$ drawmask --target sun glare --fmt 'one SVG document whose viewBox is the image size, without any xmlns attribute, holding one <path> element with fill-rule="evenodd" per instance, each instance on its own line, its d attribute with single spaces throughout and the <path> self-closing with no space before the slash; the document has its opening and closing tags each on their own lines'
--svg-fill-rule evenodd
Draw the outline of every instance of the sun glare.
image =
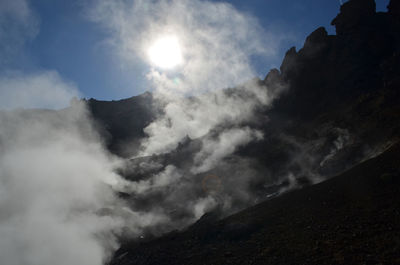
<svg viewBox="0 0 400 265">
<path fill-rule="evenodd" d="M 177 37 L 173 36 L 167 36 L 158 39 L 152 44 L 148 51 L 148 55 L 151 63 L 158 67 L 165 69 L 171 69 L 179 65 L 183 62 L 183 58 L 180 45 Z"/>
</svg>

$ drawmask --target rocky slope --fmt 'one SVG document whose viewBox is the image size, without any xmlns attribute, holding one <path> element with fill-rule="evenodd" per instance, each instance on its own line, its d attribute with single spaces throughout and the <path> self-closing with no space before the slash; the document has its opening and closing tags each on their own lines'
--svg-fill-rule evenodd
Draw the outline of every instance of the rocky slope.
<svg viewBox="0 0 400 265">
<path fill-rule="evenodd" d="M 158 239 L 147 241 L 125 243 L 116 253 L 110 264 L 115 265 L 186 264 L 317 264 L 399 264 L 400 238 L 400 166 L 398 162 L 400 155 L 400 146 L 396 145 L 382 155 L 367 161 L 340 175 L 325 182 L 288 193 L 257 205 L 220 221 L 215 221 L 211 218 L 204 217 L 183 232 L 172 232 Z"/>
</svg>

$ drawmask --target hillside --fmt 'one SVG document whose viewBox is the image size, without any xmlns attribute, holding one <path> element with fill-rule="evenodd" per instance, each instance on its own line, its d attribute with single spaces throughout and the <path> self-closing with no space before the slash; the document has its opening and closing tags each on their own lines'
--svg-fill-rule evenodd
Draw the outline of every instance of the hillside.
<svg viewBox="0 0 400 265">
<path fill-rule="evenodd" d="M 217 222 L 209 221 L 204 217 L 183 232 L 172 232 L 158 239 L 147 242 L 128 243 L 118 250 L 111 265 L 171 264 L 332 264 L 399 264 L 400 236 L 400 166 L 398 162 L 400 155 L 400 146 L 396 145 L 382 155 L 367 161 L 340 175 L 322 183 L 291 192 L 267 201 Z"/>
</svg>

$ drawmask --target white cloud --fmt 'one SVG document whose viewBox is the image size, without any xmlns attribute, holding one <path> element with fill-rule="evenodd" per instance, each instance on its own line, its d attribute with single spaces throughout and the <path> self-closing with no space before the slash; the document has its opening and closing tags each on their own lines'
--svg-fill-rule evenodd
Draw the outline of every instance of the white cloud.
<svg viewBox="0 0 400 265">
<path fill-rule="evenodd" d="M 39 31 L 39 18 L 31 8 L 30 1 L 26 0 L 2 0 L 0 3 L 0 109 L 27 108 L 62 108 L 68 106 L 71 98 L 80 95 L 75 85 L 62 79 L 60 75 L 55 71 L 43 70 L 28 73 L 19 71 L 13 71 L 14 67 L 19 67 L 25 59 L 24 57 L 25 51 L 24 47 L 25 43 L 35 38 Z"/>
<path fill-rule="evenodd" d="M 206 172 L 210 170 L 216 166 L 220 163 L 222 159 L 229 155 L 233 154 L 237 147 L 245 145 L 254 140 L 261 140 L 263 136 L 261 132 L 253 130 L 249 128 L 242 128 L 238 129 L 232 129 L 224 131 L 219 135 L 217 139 L 210 139 L 206 138 L 203 142 L 203 146 L 200 152 L 196 154 L 195 159 L 195 165 L 191 170 L 195 174 Z"/>
<path fill-rule="evenodd" d="M 0 67 L 12 63 L 21 54 L 21 49 L 26 42 L 33 39 L 39 33 L 39 20 L 30 7 L 29 1 L 25 0 L 1 0 L 0 3 Z"/>
<path fill-rule="evenodd" d="M 137 194 L 144 194 L 159 189 L 157 190 L 163 189 L 170 185 L 174 184 L 182 178 L 182 176 L 173 165 L 167 165 L 165 170 L 155 175 L 148 179 L 136 182 L 130 183 L 126 183 L 125 189 L 128 189 L 129 192 L 133 192 Z"/>
<path fill-rule="evenodd" d="M 278 44 L 284 39 L 283 35 L 261 27 L 256 18 L 249 14 L 241 12 L 229 3 L 194 0 L 170 0 L 148 1 L 139 0 L 125 1 L 94 0 L 88 9 L 90 19 L 106 27 L 110 35 L 109 42 L 117 53 L 122 63 L 133 64 L 139 60 L 150 63 L 147 50 L 161 37 L 168 35 L 177 36 L 183 53 L 183 63 L 174 70 L 165 71 L 155 68 L 151 69 L 147 75 L 151 86 L 155 87 L 155 96 L 164 106 L 165 114 L 147 127 L 145 131 L 150 137 L 143 142 L 142 155 L 167 152 L 175 148 L 181 139 L 187 136 L 194 138 L 202 137 L 224 122 L 240 123 L 251 117 L 254 110 L 261 105 L 268 105 L 275 96 L 268 92 L 267 88 L 249 80 L 257 76 L 251 63 L 251 56 L 271 58 L 277 54 Z M 230 97 L 218 90 L 246 83 L 241 89 L 247 97 L 234 96 Z M 189 95 L 197 97 L 195 101 L 183 99 Z"/>
<path fill-rule="evenodd" d="M 110 186 L 117 184 L 120 178 L 113 172 L 118 161 L 110 157 L 103 149 L 96 134 L 92 129 L 83 105 L 78 104 L 72 108 L 62 111 L 23 111 L 0 112 L 0 260 L 5 264 L 15 265 L 86 264 L 100 265 L 107 256 L 106 247 L 115 246 L 114 232 L 118 232 L 124 223 L 118 215 L 112 216 L 98 214 L 103 209 L 109 207 L 113 209 L 122 208 Z M 97 240 L 107 234 L 107 241 Z"/>
<path fill-rule="evenodd" d="M 82 102 L 77 102 L 70 107 L 58 111 L 41 109 L 60 109 L 68 106 L 72 97 L 79 97 L 80 92 L 74 84 L 63 79 L 58 72 L 45 70 L 33 72 L 11 71 L 14 62 L 23 51 L 24 44 L 35 37 L 39 29 L 38 20 L 30 8 L 28 1 L 15 0 L 11 1 L 0 1 L 0 81 L 0 260 L 2 264 L 15 265 L 65 265 L 76 264 L 97 265 L 104 264 L 117 246 L 116 235 L 122 232 L 132 233 L 136 236 L 146 228 L 169 222 L 168 216 L 156 209 L 145 213 L 138 211 L 134 212 L 114 194 L 127 184 L 114 171 L 121 165 L 119 159 L 112 156 L 103 148 L 101 140 L 93 128 L 90 116 Z M 165 185 L 169 180 L 161 175 L 155 180 L 160 186 Z"/>
<path fill-rule="evenodd" d="M 158 90 L 163 89 L 188 92 L 195 92 L 232 86 L 239 84 L 255 76 L 254 72 L 250 64 L 251 55 L 263 56 L 268 58 L 276 55 L 279 42 L 283 39 L 283 35 L 272 31 L 263 29 L 253 16 L 240 12 L 233 5 L 223 2 L 215 2 L 195 0 L 125 1 L 93 0 L 94 4 L 88 8 L 90 18 L 104 26 L 110 33 L 110 41 L 123 63 L 137 63 L 138 58 L 150 64 L 147 51 L 157 39 L 165 35 L 176 35 L 181 44 L 184 55 L 184 64 L 178 71 L 181 80 L 178 85 L 170 75 L 154 70 L 149 76 L 156 84 Z M 160 74 L 164 79 L 161 89 L 160 84 Z"/>
<path fill-rule="evenodd" d="M 27 108 L 50 108 L 50 109 L 67 107 L 73 97 L 79 97 L 80 94 L 76 86 L 72 83 L 64 81 L 56 71 L 43 71 L 31 74 L 26 74 L 18 72 L 0 75 L 0 109 Z"/>
</svg>

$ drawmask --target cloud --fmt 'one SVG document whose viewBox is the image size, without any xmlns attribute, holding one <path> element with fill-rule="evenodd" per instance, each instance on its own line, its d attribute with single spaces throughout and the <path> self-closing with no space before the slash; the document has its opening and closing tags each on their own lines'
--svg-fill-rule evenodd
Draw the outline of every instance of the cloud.
<svg viewBox="0 0 400 265">
<path fill-rule="evenodd" d="M 229 155 L 233 154 L 237 147 L 245 145 L 254 140 L 261 140 L 263 137 L 261 132 L 247 128 L 225 130 L 219 135 L 217 139 L 211 139 L 207 138 L 203 141 L 203 145 L 201 151 L 197 153 L 194 159 L 197 165 L 192 168 L 191 171 L 196 174 L 206 172 L 217 166 L 221 161 L 221 160 Z"/>
<path fill-rule="evenodd" d="M 178 143 L 187 136 L 193 139 L 202 137 L 209 133 L 215 128 L 222 125 L 227 125 L 240 127 L 242 123 L 256 119 L 254 111 L 261 106 L 267 106 L 274 99 L 275 95 L 269 95 L 266 87 L 258 84 L 257 80 L 248 83 L 240 87 L 240 91 L 235 91 L 230 94 L 223 90 L 219 90 L 202 94 L 198 94 L 194 97 L 187 98 L 179 96 L 171 97 L 167 97 L 162 93 L 156 95 L 160 101 L 164 102 L 164 114 L 144 129 L 145 133 L 149 136 L 143 143 L 144 149 L 140 155 L 147 155 L 167 152 L 175 149 Z"/>
<path fill-rule="evenodd" d="M 28 24 L 32 21 L 33 17 L 34 16 L 27 0 L 2 0 L 0 3 L 0 7 L 1 7 L 0 11 L 3 16 L 9 16 L 19 22 L 19 23 L 27 25 Z"/>
<path fill-rule="evenodd" d="M 25 44 L 35 38 L 39 32 L 39 18 L 31 8 L 30 1 L 26 0 L 2 0 L 0 3 L 0 109 L 29 108 L 62 108 L 68 106 L 72 97 L 78 97 L 80 93 L 75 85 L 62 79 L 58 72 L 47 70 L 39 70 L 30 72 L 14 70 L 21 67 L 25 68 L 24 62 Z"/>
<path fill-rule="evenodd" d="M 45 109 L 28 109 L 0 110 L 0 260 L 6 264 L 25 265 L 82 264 L 95 265 L 104 264 L 118 246 L 117 236 L 123 234 L 137 237 L 143 233 L 154 228 L 155 232 L 164 231 L 160 229 L 171 223 L 169 217 L 164 211 L 154 207 L 149 211 L 132 210 L 117 194 L 131 184 L 116 174 L 123 166 L 122 161 L 109 153 L 102 145 L 102 140 L 94 128 L 93 122 L 84 101 L 75 100 L 70 107 L 59 110 Z M 60 107 L 67 103 L 72 95 L 78 93 L 76 88 L 63 82 L 56 72 L 42 72 L 41 74 L 24 76 L 21 72 L 1 79 L 2 87 L 18 89 L 22 97 L 15 101 L 21 106 Z M 155 177 L 155 186 L 165 187 L 171 181 L 161 174 Z M 14 107 L 16 103 L 8 102 L 7 106 Z M 165 172 L 170 176 L 175 168 Z M 8 92 L 1 89 L 2 95 Z"/>
<path fill-rule="evenodd" d="M 2 0 L 0 3 L 0 68 L 12 64 L 21 53 L 21 49 L 27 41 L 29 41 L 36 37 L 39 31 L 39 20 L 30 7 L 29 1 L 25 0 Z"/>
<path fill-rule="evenodd" d="M 56 71 L 42 71 L 40 72 L 32 73 L 28 74 L 20 72 L 10 72 L 0 75 L 0 109 L 27 108 L 45 108 L 54 109 L 67 107 L 73 97 L 79 97 L 80 95 L 78 88 L 73 83 L 64 81 Z"/>
<path fill-rule="evenodd" d="M 180 180 L 182 176 L 173 165 L 167 165 L 164 170 L 158 174 L 155 175 L 148 179 L 139 181 L 130 186 L 129 191 L 138 194 L 144 194 L 148 193 L 157 189 L 163 189 L 170 185 L 176 184 L 175 183 L 179 180 Z"/>
<path fill-rule="evenodd" d="M 122 209 L 123 205 L 115 196 L 112 187 L 118 184 L 119 177 L 113 172 L 119 162 L 104 151 L 96 134 L 92 128 L 83 104 L 77 104 L 73 107 L 62 111 L 38 110 L 29 111 L 21 110 L 8 112 L 0 111 L 0 260 L 5 264 L 31 265 L 70 264 L 102 264 L 108 253 L 104 250 L 112 250 L 116 245 L 114 234 L 120 230 L 124 223 L 120 215 L 105 215 L 99 213 L 105 208 Z M 105 241 L 100 239 L 106 237 Z"/>
<path fill-rule="evenodd" d="M 104 150 L 96 133 L 83 103 L 76 102 L 72 107 L 58 111 L 52 110 L 23 110 L 27 108 L 63 108 L 68 106 L 71 98 L 80 94 L 76 86 L 62 79 L 56 71 L 40 71 L 28 73 L 9 70 L 15 67 L 24 51 L 23 46 L 39 33 L 39 20 L 31 9 L 28 1 L 20 0 L 1 0 L 0 5 L 0 188 L 0 259 L 2 264 L 17 265 L 87 264 L 97 265 L 102 264 L 117 245 L 115 236 L 125 224 L 123 214 L 124 204 L 116 197 L 113 188 L 120 182 L 119 177 L 114 171 L 119 162 Z M 115 210 L 113 216 L 102 213 L 107 207 Z"/>
<path fill-rule="evenodd" d="M 14 63 L 23 52 L 25 43 L 33 39 L 39 31 L 38 20 L 30 8 L 28 1 L 0 1 L 0 194 L 0 257 L 1 263 L 12 265 L 61 265 L 80 264 L 95 265 L 104 264 L 118 245 L 116 236 L 121 234 L 138 236 L 149 227 L 155 227 L 170 222 L 169 218 L 162 210 L 154 209 L 150 212 L 133 211 L 116 195 L 128 184 L 115 172 L 123 165 L 119 159 L 111 155 L 103 148 L 102 141 L 95 130 L 90 116 L 83 101 L 71 101 L 71 98 L 80 96 L 79 90 L 72 82 L 66 81 L 57 71 L 43 70 L 33 72 L 13 71 Z M 160 186 L 168 184 L 161 174 L 157 180 Z"/>
<path fill-rule="evenodd" d="M 194 0 L 122 1 L 94 0 L 88 9 L 90 19 L 102 25 L 110 34 L 109 42 L 117 53 L 122 63 L 135 63 L 140 60 L 151 64 L 148 54 L 148 48 L 161 37 L 171 35 L 176 36 L 181 45 L 184 59 L 182 65 L 171 71 L 163 71 L 153 67 L 148 73 L 149 86 L 153 86 L 155 96 L 164 110 L 164 114 L 144 130 L 150 136 L 144 141 L 140 155 L 157 154 L 173 150 L 184 137 L 197 138 L 204 136 L 214 128 L 226 122 L 233 121 L 237 124 L 251 118 L 253 111 L 262 105 L 269 105 L 277 93 L 271 94 L 267 88 L 257 82 L 248 82 L 257 76 L 250 59 L 255 56 L 267 59 L 276 56 L 279 44 L 286 36 L 269 29 L 263 29 L 253 15 L 241 12 L 229 3 Z M 246 84 L 241 87 L 242 94 L 230 96 L 218 90 L 239 85 Z M 185 100 L 189 96 L 194 96 L 194 100 Z"/>
<path fill-rule="evenodd" d="M 94 21 L 104 26 L 110 33 L 109 41 L 123 63 L 135 63 L 139 60 L 150 63 L 147 52 L 154 42 L 166 35 L 173 35 L 177 37 L 182 46 L 185 60 L 184 66 L 179 70 L 181 77 L 179 84 L 172 82 L 168 75 L 155 70 L 149 74 L 149 78 L 156 82 L 161 82 L 160 75 L 168 80 L 163 81 L 163 89 L 186 92 L 229 87 L 239 84 L 255 76 L 254 72 L 250 64 L 251 56 L 262 56 L 268 58 L 275 57 L 280 42 L 285 36 L 271 30 L 263 29 L 255 18 L 249 14 L 243 13 L 230 4 L 223 2 L 215 2 L 195 0 L 127 1 L 94 0 L 88 9 L 88 16 Z M 155 86 L 160 89 L 159 85 Z"/>
</svg>

